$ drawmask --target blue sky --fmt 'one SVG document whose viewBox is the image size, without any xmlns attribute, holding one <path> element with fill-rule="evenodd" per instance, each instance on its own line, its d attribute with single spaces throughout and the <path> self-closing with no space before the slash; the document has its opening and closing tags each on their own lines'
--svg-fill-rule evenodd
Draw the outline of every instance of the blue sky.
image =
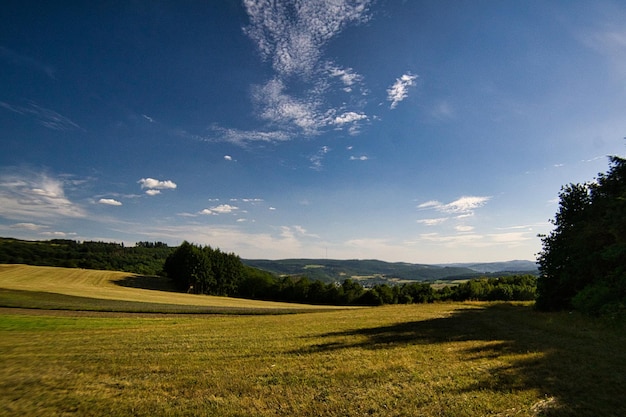
<svg viewBox="0 0 626 417">
<path fill-rule="evenodd" d="M 59 238 L 124 242 L 161 241 L 174 245 L 186 240 L 235 252 L 245 258 L 353 258 L 428 263 L 495 261 L 533 258 L 542 247 L 537 234 L 550 231 L 561 185 L 589 180 L 608 169 L 607 155 L 623 155 L 626 130 L 626 5 L 619 1 L 416 1 L 317 0 L 285 2 L 215 1 L 3 2 L 0 31 L 0 235 L 29 239 Z"/>
</svg>

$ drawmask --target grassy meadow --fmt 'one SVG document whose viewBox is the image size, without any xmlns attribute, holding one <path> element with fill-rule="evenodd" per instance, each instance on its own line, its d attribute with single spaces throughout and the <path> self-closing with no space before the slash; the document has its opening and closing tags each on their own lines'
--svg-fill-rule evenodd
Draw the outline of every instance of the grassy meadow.
<svg viewBox="0 0 626 417">
<path fill-rule="evenodd" d="M 576 314 L 535 312 L 528 303 L 444 303 L 353 309 L 285 310 L 292 314 L 276 314 L 273 307 L 265 314 L 173 314 L 126 313 L 121 310 L 79 311 L 14 308 L 0 308 L 0 416 L 104 416 L 592 416 L 626 416 L 624 392 L 626 385 L 626 334 L 620 325 L 596 321 Z M 0 273 L 0 287 L 5 289 L 5 299 L 30 292 L 39 293 L 28 302 L 35 306 L 46 299 L 43 288 L 5 288 L 5 271 Z M 61 296 L 97 299 L 100 288 Z"/>
</svg>

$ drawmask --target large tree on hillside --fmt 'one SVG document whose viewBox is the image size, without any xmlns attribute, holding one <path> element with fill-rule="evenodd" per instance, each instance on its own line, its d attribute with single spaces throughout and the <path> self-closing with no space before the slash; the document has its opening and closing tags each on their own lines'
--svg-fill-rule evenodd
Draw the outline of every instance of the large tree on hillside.
<svg viewBox="0 0 626 417">
<path fill-rule="evenodd" d="M 202 247 L 191 244 L 185 241 L 166 259 L 163 270 L 175 283 L 179 290 L 190 290 L 195 293 L 225 296 L 237 294 L 241 282 L 243 278 L 243 264 L 237 255 L 222 252 L 218 249 L 214 249 L 209 246 Z"/>
<path fill-rule="evenodd" d="M 556 228 L 548 235 L 542 237 L 543 249 L 538 258 L 541 275 L 537 285 L 537 308 L 544 310 L 555 310 L 575 308 L 594 314 L 609 312 L 623 309 L 626 302 L 626 159 L 614 156 L 610 158 L 610 168 L 608 172 L 599 174 L 596 181 L 584 184 L 571 184 L 561 188 L 559 209 L 553 222 Z"/>
</svg>

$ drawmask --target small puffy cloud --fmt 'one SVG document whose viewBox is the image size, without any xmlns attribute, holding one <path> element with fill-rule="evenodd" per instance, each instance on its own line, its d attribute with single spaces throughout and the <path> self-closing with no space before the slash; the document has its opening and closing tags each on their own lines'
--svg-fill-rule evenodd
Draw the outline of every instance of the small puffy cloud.
<svg viewBox="0 0 626 417">
<path fill-rule="evenodd" d="M 346 112 L 341 115 L 336 117 L 334 120 L 334 124 L 339 125 L 343 125 L 347 123 L 350 123 L 359 121 L 368 118 L 365 114 L 353 112 Z"/>
<path fill-rule="evenodd" d="M 102 198 L 98 200 L 98 203 L 101 204 L 113 206 L 121 206 L 122 204 L 122 203 L 114 199 L 104 198 Z"/>
<path fill-rule="evenodd" d="M 177 185 L 173 181 L 169 180 L 164 180 L 164 181 L 151 178 L 143 178 L 138 181 L 142 189 L 146 189 L 146 194 L 150 196 L 154 196 L 159 194 L 162 192 L 159 190 L 172 189 L 176 189 Z"/>
<path fill-rule="evenodd" d="M 469 232 L 474 230 L 474 228 L 473 226 L 461 225 L 457 225 L 455 228 L 456 231 L 461 232 Z"/>
<path fill-rule="evenodd" d="M 367 156 L 363 155 L 364 156 L 352 156 L 351 155 L 350 160 L 357 161 L 367 161 L 369 158 Z"/>
<path fill-rule="evenodd" d="M 223 204 L 209 208 L 203 209 L 200 213 L 200 214 L 209 215 L 213 215 L 228 214 L 233 212 L 239 209 L 238 207 L 229 205 L 230 204 Z"/>
<path fill-rule="evenodd" d="M 167 180 L 163 181 L 151 178 L 143 178 L 138 181 L 142 189 L 176 189 L 177 185 L 173 182 L 171 180 Z"/>
<path fill-rule="evenodd" d="M 347 92 L 351 92 L 351 86 L 361 81 L 363 77 L 357 73 L 351 68 L 343 69 L 345 68 L 339 68 L 335 66 L 329 65 L 328 70 L 331 77 L 338 77 L 345 86 L 347 87 L 343 89 Z"/>
<path fill-rule="evenodd" d="M 417 79 L 417 75 L 413 75 L 409 73 L 407 73 L 398 78 L 397 78 L 395 82 L 387 91 L 387 100 L 391 102 L 390 108 L 393 109 L 402 101 L 408 96 L 408 89 L 415 85 L 415 80 Z"/>
<path fill-rule="evenodd" d="M 233 161 L 233 160 L 232 156 L 228 155 L 224 155 L 224 160 L 229 161 Z"/>
</svg>

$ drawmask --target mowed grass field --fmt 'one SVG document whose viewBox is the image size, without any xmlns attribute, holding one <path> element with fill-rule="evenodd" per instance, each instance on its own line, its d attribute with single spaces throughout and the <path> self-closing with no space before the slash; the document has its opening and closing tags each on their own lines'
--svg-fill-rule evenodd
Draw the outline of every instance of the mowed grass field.
<svg viewBox="0 0 626 417">
<path fill-rule="evenodd" d="M 329 306 L 314 306 L 201 295 L 174 292 L 168 279 L 163 277 L 146 277 L 123 272 L 90 270 L 71 268 L 43 267 L 23 265 L 0 265 L 0 305 L 15 307 L 113 311 L 152 312 L 225 312 L 231 310 L 235 312 L 280 312 L 327 309 L 337 309 Z"/>
<path fill-rule="evenodd" d="M 536 313 L 529 304 L 491 303 L 434 304 L 252 315 L 220 314 L 141 314 L 0 308 L 0 416 L 130 416 L 585 416 L 626 416 L 626 333 L 621 325 L 593 320 L 573 313 Z"/>
</svg>

